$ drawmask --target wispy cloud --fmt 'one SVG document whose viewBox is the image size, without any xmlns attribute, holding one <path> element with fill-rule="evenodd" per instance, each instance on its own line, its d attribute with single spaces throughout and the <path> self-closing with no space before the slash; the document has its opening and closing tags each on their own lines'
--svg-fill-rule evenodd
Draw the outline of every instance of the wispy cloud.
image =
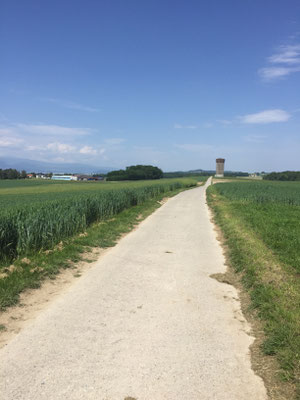
<svg viewBox="0 0 300 400">
<path fill-rule="evenodd" d="M 174 125 L 174 129 L 197 129 L 197 126 L 195 125 L 183 125 L 176 123 Z"/>
<path fill-rule="evenodd" d="M 267 138 L 267 136 L 265 135 L 249 135 L 244 137 L 245 141 L 252 143 L 263 143 Z"/>
<path fill-rule="evenodd" d="M 82 104 L 71 101 L 54 98 L 43 98 L 40 100 L 56 104 L 64 108 L 82 111 L 95 113 L 101 111 L 100 109 L 88 106 L 82 105 Z"/>
<path fill-rule="evenodd" d="M 91 155 L 95 155 L 97 154 L 97 150 L 90 146 L 83 146 L 79 151 L 80 154 Z"/>
<path fill-rule="evenodd" d="M 107 138 L 109 139 L 105 139 L 105 143 L 109 145 L 118 145 L 126 141 L 125 140 L 124 138 Z"/>
<path fill-rule="evenodd" d="M 285 122 L 289 120 L 291 116 L 289 113 L 283 110 L 279 109 L 272 109 L 268 110 L 264 110 L 264 111 L 252 114 L 248 114 L 243 116 L 240 116 L 239 119 L 242 123 L 249 124 L 265 124 L 277 122 Z"/>
<path fill-rule="evenodd" d="M 69 127 L 58 125 L 33 124 L 14 124 L 13 126 L 19 130 L 24 132 L 42 135 L 59 136 L 83 136 L 91 134 L 92 130 L 88 128 L 77 128 Z"/>
<path fill-rule="evenodd" d="M 222 120 L 218 120 L 216 121 L 224 125 L 228 125 L 232 124 L 232 121 L 231 120 L 221 119 Z"/>
<path fill-rule="evenodd" d="M 174 147 L 188 151 L 195 152 L 211 150 L 213 148 L 211 145 L 201 144 L 174 144 Z"/>
<path fill-rule="evenodd" d="M 267 60 L 269 65 L 265 67 L 260 69 L 258 72 L 261 78 L 266 81 L 272 81 L 279 78 L 285 77 L 293 73 L 300 71 L 300 44 L 294 45 L 283 45 L 279 47 L 277 52 L 270 56 Z"/>
<path fill-rule="evenodd" d="M 38 159 L 45 161 L 53 161 L 58 157 L 63 157 L 66 162 L 73 162 L 83 160 L 90 162 L 105 158 L 106 145 L 97 145 L 91 134 L 96 131 L 88 128 L 67 127 L 59 125 L 39 124 L 9 123 L 0 125 L 0 150 L 2 154 L 11 155 L 24 158 Z"/>
<path fill-rule="evenodd" d="M 77 149 L 73 146 L 68 144 L 55 142 L 54 143 L 50 143 L 47 145 L 47 149 L 57 153 L 69 153 L 77 151 L 75 150 Z"/>
<path fill-rule="evenodd" d="M 0 128 L 0 147 L 18 147 L 24 143 L 24 139 L 19 136 L 14 130 L 9 127 L 3 127 L 5 128 Z"/>
<path fill-rule="evenodd" d="M 34 152 L 38 151 L 41 152 L 50 152 L 62 154 L 71 154 L 75 155 L 77 154 L 93 156 L 96 155 L 103 155 L 107 149 L 103 148 L 95 148 L 91 146 L 86 145 L 82 146 L 76 146 L 66 143 L 52 142 L 45 145 L 29 145 L 25 147 L 26 150 Z"/>
<path fill-rule="evenodd" d="M 0 136 L 6 136 L 13 135 L 15 132 L 12 128 L 8 127 L 4 127 L 0 128 Z"/>
<path fill-rule="evenodd" d="M 138 145 L 137 147 L 137 145 L 133 147 L 135 151 L 144 152 L 151 151 L 155 151 L 155 148 L 152 146 L 142 146 Z"/>
<path fill-rule="evenodd" d="M 43 151 L 44 150 L 48 147 L 47 146 L 37 145 L 33 144 L 35 145 L 26 145 L 24 149 L 31 152 Z"/>
<path fill-rule="evenodd" d="M 279 47 L 279 51 L 273 55 L 268 58 L 268 61 L 272 63 L 277 63 L 290 64 L 288 65 L 295 64 L 299 64 L 300 62 L 300 45 L 289 45 L 285 46 L 283 45 Z"/>
<path fill-rule="evenodd" d="M 278 78 L 284 77 L 290 75 L 291 73 L 298 72 L 300 71 L 300 66 L 298 67 L 281 67 L 275 66 L 277 67 L 269 67 L 263 68 L 259 70 L 259 74 L 263 80 L 268 81 L 274 80 Z"/>
<path fill-rule="evenodd" d="M 20 147 L 24 142 L 22 139 L 14 137 L 1 137 L 0 135 L 0 147 Z"/>
</svg>

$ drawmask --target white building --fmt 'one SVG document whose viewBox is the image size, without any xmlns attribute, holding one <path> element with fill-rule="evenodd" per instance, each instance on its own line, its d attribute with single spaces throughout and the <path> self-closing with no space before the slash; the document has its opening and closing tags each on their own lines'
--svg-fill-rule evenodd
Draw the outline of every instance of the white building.
<svg viewBox="0 0 300 400">
<path fill-rule="evenodd" d="M 53 175 L 51 179 L 55 180 L 72 181 L 72 180 L 76 181 L 78 179 L 77 176 L 69 175 Z"/>
</svg>

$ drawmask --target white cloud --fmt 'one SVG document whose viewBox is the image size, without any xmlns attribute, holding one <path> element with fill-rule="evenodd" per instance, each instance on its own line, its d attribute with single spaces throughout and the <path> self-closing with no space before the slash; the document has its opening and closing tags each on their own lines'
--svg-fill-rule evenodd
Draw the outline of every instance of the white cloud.
<svg viewBox="0 0 300 400">
<path fill-rule="evenodd" d="M 269 110 L 266 110 L 258 113 L 245 115 L 240 117 L 239 118 L 242 123 L 251 124 L 265 124 L 277 122 L 284 122 L 289 120 L 291 116 L 291 115 L 285 111 L 280 109 L 273 109 Z"/>
<path fill-rule="evenodd" d="M 272 81 L 289 75 L 296 72 L 300 72 L 300 45 L 283 45 L 278 48 L 278 51 L 267 59 L 270 65 L 266 67 L 259 69 L 258 73 L 263 80 L 268 81 Z"/>
<path fill-rule="evenodd" d="M 49 161 L 53 162 L 55 157 L 59 159 L 63 158 L 65 162 L 95 162 L 95 157 L 100 156 L 102 160 L 106 159 L 106 146 L 98 144 L 96 137 L 92 146 L 87 143 L 86 136 L 95 132 L 87 128 L 73 128 L 57 125 L 10 123 L 8 124 L 0 124 L 0 147 L 1 153 L 5 153 L 14 157 L 34 159 L 38 159 L 42 161 Z M 124 140 L 120 138 L 112 138 L 111 143 L 117 144 Z M 118 150 L 117 146 L 110 146 L 108 150 Z"/>
<path fill-rule="evenodd" d="M 268 61 L 272 63 L 294 64 L 300 64 L 300 45 L 283 45 L 279 47 L 279 52 L 275 54 L 268 58 Z"/>
<path fill-rule="evenodd" d="M 213 147 L 211 145 L 199 144 L 174 144 L 175 147 L 181 149 L 188 151 L 195 152 L 199 152 L 205 150 L 203 151 L 211 150 Z"/>
<path fill-rule="evenodd" d="M 0 147 L 18 147 L 24 142 L 22 139 L 14 137 L 8 137 L 2 136 L 4 137 L 0 137 Z"/>
<path fill-rule="evenodd" d="M 13 129 L 9 128 L 0 128 L 0 147 L 17 147 L 21 145 L 24 141 L 23 139 L 19 137 Z"/>
<path fill-rule="evenodd" d="M 193 125 L 183 125 L 175 123 L 174 125 L 174 129 L 197 129 L 197 126 Z"/>
<path fill-rule="evenodd" d="M 79 151 L 79 153 L 84 154 L 95 155 L 97 154 L 97 150 L 92 148 L 91 146 L 86 146 L 82 147 Z"/>
<path fill-rule="evenodd" d="M 204 123 L 203 126 L 205 128 L 212 128 L 213 127 L 213 123 L 207 122 L 208 123 Z"/>
<path fill-rule="evenodd" d="M 292 73 L 300 71 L 300 67 L 267 67 L 259 70 L 259 74 L 263 80 L 269 81 L 286 76 L 290 75 Z"/>
<path fill-rule="evenodd" d="M 73 152 L 76 150 L 74 146 L 67 144 L 60 143 L 56 142 L 52 143 L 50 143 L 47 145 L 47 149 L 55 152 L 62 153 L 68 153 Z"/>
<path fill-rule="evenodd" d="M 59 99 L 55 98 L 44 98 L 41 100 L 48 102 L 54 103 L 64 108 L 72 109 L 77 110 L 89 112 L 95 113 L 93 112 L 98 112 L 101 110 L 96 108 L 83 105 L 82 104 L 66 100 Z"/>
<path fill-rule="evenodd" d="M 15 124 L 14 126 L 18 129 L 24 132 L 44 135 L 59 136 L 83 136 L 88 135 L 93 131 L 88 128 L 76 128 L 68 127 L 57 125 L 32 124 Z"/>
</svg>

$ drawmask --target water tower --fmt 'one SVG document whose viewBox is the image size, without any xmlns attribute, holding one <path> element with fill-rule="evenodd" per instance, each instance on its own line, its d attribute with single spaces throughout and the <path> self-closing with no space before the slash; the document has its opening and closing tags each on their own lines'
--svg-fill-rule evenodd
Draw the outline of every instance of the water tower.
<svg viewBox="0 0 300 400">
<path fill-rule="evenodd" d="M 217 158 L 219 159 L 216 159 L 216 172 L 215 177 L 224 177 L 224 169 L 225 159 L 221 158 Z"/>
</svg>

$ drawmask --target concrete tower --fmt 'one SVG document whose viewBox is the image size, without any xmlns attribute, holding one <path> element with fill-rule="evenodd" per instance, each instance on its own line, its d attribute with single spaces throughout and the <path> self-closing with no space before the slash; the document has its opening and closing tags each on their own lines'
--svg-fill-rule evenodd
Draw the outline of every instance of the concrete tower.
<svg viewBox="0 0 300 400">
<path fill-rule="evenodd" d="M 221 158 L 217 158 L 219 159 L 216 159 L 216 172 L 215 177 L 224 177 L 224 167 L 225 159 Z"/>
</svg>

